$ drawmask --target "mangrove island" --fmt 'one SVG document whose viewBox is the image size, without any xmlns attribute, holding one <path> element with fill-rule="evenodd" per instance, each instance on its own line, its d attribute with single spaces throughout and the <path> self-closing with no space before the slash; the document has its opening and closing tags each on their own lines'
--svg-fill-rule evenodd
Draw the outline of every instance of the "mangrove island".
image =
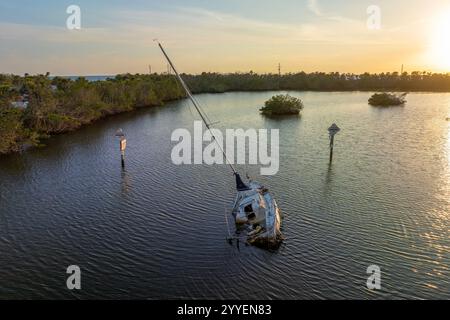
<svg viewBox="0 0 450 320">
<path fill-rule="evenodd" d="M 368 103 L 373 106 L 381 106 L 385 107 L 390 106 L 395 106 L 404 105 L 406 102 L 405 96 L 406 98 L 407 93 L 400 94 L 388 93 L 374 93 L 369 99 Z"/>
<path fill-rule="evenodd" d="M 293 97 L 288 94 L 279 94 L 281 95 L 276 95 L 272 97 L 272 98 L 265 102 L 265 106 L 260 109 L 261 113 L 264 115 L 272 116 L 287 115 L 298 115 L 303 108 L 303 104 L 301 100 L 295 97 Z"/>
</svg>

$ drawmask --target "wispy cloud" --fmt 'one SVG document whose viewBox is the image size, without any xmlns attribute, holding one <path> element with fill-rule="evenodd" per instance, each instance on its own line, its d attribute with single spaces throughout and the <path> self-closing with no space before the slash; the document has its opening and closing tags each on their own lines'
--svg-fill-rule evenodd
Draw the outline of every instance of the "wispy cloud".
<svg viewBox="0 0 450 320">
<path fill-rule="evenodd" d="M 345 23 L 350 23 L 355 25 L 364 23 L 362 22 L 364 21 L 359 21 L 341 16 L 339 15 L 328 13 L 324 13 L 318 1 L 319 0 L 307 0 L 307 5 L 308 9 L 318 17 L 324 18 L 324 19 Z"/>
<path fill-rule="evenodd" d="M 319 9 L 317 1 L 310 1 L 311 7 L 320 18 L 307 22 L 268 21 L 264 19 L 197 8 L 178 7 L 167 10 L 118 10 L 107 14 L 111 21 L 93 29 L 82 25 L 82 30 L 70 31 L 63 26 L 59 27 L 6 23 L 0 23 L 0 39 L 2 43 L 0 65 L 0 70 L 10 70 L 10 65 L 23 66 L 21 70 L 33 72 L 29 65 L 40 66 L 45 65 L 48 71 L 67 74 L 74 73 L 96 73 L 137 72 L 146 70 L 149 63 L 153 64 L 154 70 L 163 70 L 165 65 L 152 40 L 157 38 L 164 42 L 176 57 L 181 70 L 188 72 L 196 72 L 208 70 L 217 71 L 255 70 L 264 71 L 277 61 L 291 61 L 293 66 L 299 61 L 312 67 L 316 65 L 324 66 L 328 69 L 338 66 L 341 71 L 351 60 L 351 55 L 375 54 L 373 50 L 387 50 L 389 46 L 409 46 L 410 40 L 408 30 L 399 30 L 395 37 L 381 33 L 377 34 L 369 33 L 364 22 L 331 15 Z M 57 72 L 51 65 L 57 65 L 59 61 L 63 61 Z M 18 57 L 23 57 L 23 63 L 19 61 Z"/>
<path fill-rule="evenodd" d="M 137 47 L 151 43 L 154 38 L 165 39 L 174 43 L 211 44 L 220 43 L 227 45 L 231 43 L 243 45 L 248 44 L 292 44 L 292 42 L 355 43 L 377 43 L 381 37 L 369 37 L 364 21 L 358 21 L 337 16 L 328 15 L 326 21 L 318 21 L 314 23 L 294 23 L 270 22 L 236 15 L 196 8 L 178 7 L 171 11 L 129 11 L 123 10 L 112 13 L 112 19 L 115 23 L 107 26 L 92 28 L 82 26 L 81 30 L 68 31 L 65 27 L 42 26 L 12 23 L 0 23 L 0 40 L 36 41 L 69 44 L 107 44 L 116 45 L 121 44 Z M 316 4 L 318 1 L 309 1 Z M 321 15 L 326 16 L 319 11 Z"/>
<path fill-rule="evenodd" d="M 322 16 L 323 15 L 321 10 L 319 6 L 319 4 L 317 0 L 308 0 L 307 6 L 308 4 L 308 9 L 316 15 L 318 16 Z"/>
</svg>

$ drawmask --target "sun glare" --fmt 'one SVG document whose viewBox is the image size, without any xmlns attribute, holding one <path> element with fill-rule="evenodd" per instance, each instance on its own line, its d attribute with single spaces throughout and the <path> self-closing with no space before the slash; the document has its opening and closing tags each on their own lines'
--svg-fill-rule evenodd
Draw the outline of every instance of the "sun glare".
<svg viewBox="0 0 450 320">
<path fill-rule="evenodd" d="M 433 22 L 433 26 L 431 42 L 430 62 L 436 67 L 441 69 L 445 72 L 450 72 L 450 10 L 446 10 L 445 12 L 440 14 L 435 18 Z"/>
</svg>

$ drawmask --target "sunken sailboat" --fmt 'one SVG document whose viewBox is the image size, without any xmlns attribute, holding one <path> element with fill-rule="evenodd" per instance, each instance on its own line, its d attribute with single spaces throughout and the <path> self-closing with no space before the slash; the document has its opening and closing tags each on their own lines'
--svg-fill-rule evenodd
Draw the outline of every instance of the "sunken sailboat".
<svg viewBox="0 0 450 320">
<path fill-rule="evenodd" d="M 246 184 L 241 178 L 239 174 L 227 157 L 221 145 L 218 145 L 223 154 L 227 164 L 229 165 L 235 177 L 237 194 L 233 206 L 232 212 L 236 223 L 239 227 L 240 231 L 245 230 L 246 242 L 259 247 L 271 249 L 276 248 L 281 244 L 283 237 L 281 231 L 281 214 L 276 202 L 266 187 L 254 181 L 249 180 Z M 158 45 L 181 85 L 201 118 L 207 129 L 211 134 L 213 140 L 217 142 L 216 138 L 211 130 L 211 125 L 206 114 L 201 107 L 180 75 L 161 44 L 158 41 Z"/>
</svg>

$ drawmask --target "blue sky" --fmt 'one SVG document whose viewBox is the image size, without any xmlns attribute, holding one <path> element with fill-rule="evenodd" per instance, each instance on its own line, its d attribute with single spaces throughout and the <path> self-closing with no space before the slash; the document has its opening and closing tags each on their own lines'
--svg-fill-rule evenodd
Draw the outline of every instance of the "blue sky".
<svg viewBox="0 0 450 320">
<path fill-rule="evenodd" d="M 166 66 L 152 39 L 157 38 L 163 41 L 181 71 L 196 73 L 204 71 L 232 72 L 237 71 L 276 72 L 276 64 L 281 63 L 284 71 L 304 71 L 376 72 L 396 70 L 403 62 L 409 69 L 423 70 L 450 71 L 450 62 L 444 61 L 447 49 L 440 42 L 450 41 L 449 30 L 437 31 L 436 21 L 450 19 L 450 15 L 442 17 L 441 12 L 447 12 L 450 2 L 442 0 L 337 1 L 327 0 L 240 0 L 150 1 L 138 0 L 120 1 L 116 0 L 102 1 L 70 0 L 12 1 L 0 0 L 0 73 L 43 73 L 48 71 L 54 74 L 113 74 L 127 72 L 147 72 L 149 63 L 154 71 L 164 71 Z M 66 25 L 66 8 L 74 3 L 81 8 L 81 30 L 67 30 Z M 367 28 L 367 7 L 374 4 L 381 8 L 381 29 L 374 31 Z"/>
</svg>

